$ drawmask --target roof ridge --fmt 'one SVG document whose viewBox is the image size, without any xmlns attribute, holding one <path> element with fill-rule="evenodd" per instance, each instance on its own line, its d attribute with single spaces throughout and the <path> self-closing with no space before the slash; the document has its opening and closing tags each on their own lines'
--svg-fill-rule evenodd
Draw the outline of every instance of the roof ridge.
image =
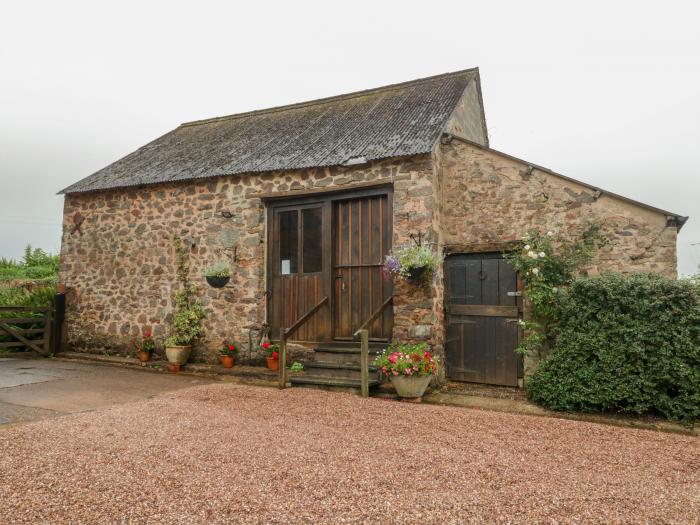
<svg viewBox="0 0 700 525">
<path fill-rule="evenodd" d="M 191 121 L 182 123 L 179 127 L 185 127 L 201 125 L 221 121 L 247 117 L 254 115 L 268 114 L 293 109 L 301 108 L 335 101 L 343 99 L 350 99 L 375 93 L 394 90 L 411 85 L 418 85 L 443 78 L 447 78 L 464 75 L 470 73 L 478 73 L 479 67 L 467 69 L 435 75 L 418 79 L 367 89 L 349 93 L 285 105 L 268 108 L 206 119 Z"/>
</svg>

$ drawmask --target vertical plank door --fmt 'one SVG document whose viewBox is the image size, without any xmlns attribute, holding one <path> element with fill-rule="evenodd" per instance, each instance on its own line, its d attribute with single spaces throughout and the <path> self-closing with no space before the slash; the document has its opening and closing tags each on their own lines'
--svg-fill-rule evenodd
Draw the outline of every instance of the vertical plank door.
<svg viewBox="0 0 700 525">
<path fill-rule="evenodd" d="M 332 274 L 334 299 L 333 304 L 334 339 L 351 339 L 355 331 L 381 307 L 392 294 L 392 282 L 383 272 L 384 259 L 391 249 L 391 217 L 390 200 L 388 194 L 381 194 L 335 201 L 333 209 L 333 235 L 334 239 L 333 268 Z M 390 304 L 368 327 L 370 340 L 387 340 L 391 339 L 393 312 Z"/>
<path fill-rule="evenodd" d="M 517 295 L 517 279 L 515 270 L 501 255 L 492 253 L 449 256 L 445 263 L 446 289 L 446 373 L 448 378 L 456 380 L 497 385 L 517 386 L 521 370 L 521 360 L 515 352 L 518 342 L 518 324 L 519 301 Z"/>
</svg>

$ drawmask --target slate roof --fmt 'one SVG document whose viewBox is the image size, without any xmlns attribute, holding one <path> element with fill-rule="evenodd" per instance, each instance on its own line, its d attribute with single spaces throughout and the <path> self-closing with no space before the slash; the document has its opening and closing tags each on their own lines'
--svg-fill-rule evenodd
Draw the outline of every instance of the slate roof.
<svg viewBox="0 0 700 525">
<path fill-rule="evenodd" d="M 65 189 L 60 193 L 75 193 L 237 174 L 341 165 L 352 159 L 363 158 L 367 161 L 427 153 L 433 149 L 469 81 L 479 76 L 476 68 L 349 94 L 281 107 L 186 123 L 130 154 Z"/>
</svg>

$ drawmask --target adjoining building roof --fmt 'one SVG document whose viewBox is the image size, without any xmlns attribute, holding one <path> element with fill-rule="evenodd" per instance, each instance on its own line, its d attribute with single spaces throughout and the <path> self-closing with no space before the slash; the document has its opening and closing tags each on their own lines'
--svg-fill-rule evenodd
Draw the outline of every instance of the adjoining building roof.
<svg viewBox="0 0 700 525">
<path fill-rule="evenodd" d="M 479 75 L 476 68 L 349 94 L 281 107 L 186 123 L 110 165 L 64 189 L 61 193 L 76 193 L 238 174 L 339 165 L 428 153 L 432 151 L 468 83 Z"/>
</svg>

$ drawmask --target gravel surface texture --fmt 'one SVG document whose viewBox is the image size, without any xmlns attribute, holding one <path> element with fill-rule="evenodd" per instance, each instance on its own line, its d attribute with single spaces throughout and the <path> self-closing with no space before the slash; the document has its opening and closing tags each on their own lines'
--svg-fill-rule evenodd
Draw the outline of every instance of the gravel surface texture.
<svg viewBox="0 0 700 525">
<path fill-rule="evenodd" d="M 622 522 L 697 523 L 700 519 L 700 439 L 693 437 L 562 420 L 438 406 L 419 405 L 304 389 L 278 390 L 244 386 L 215 384 L 180 390 L 150 399 L 0 430 L 0 523 L 369 523 Z"/>
</svg>

